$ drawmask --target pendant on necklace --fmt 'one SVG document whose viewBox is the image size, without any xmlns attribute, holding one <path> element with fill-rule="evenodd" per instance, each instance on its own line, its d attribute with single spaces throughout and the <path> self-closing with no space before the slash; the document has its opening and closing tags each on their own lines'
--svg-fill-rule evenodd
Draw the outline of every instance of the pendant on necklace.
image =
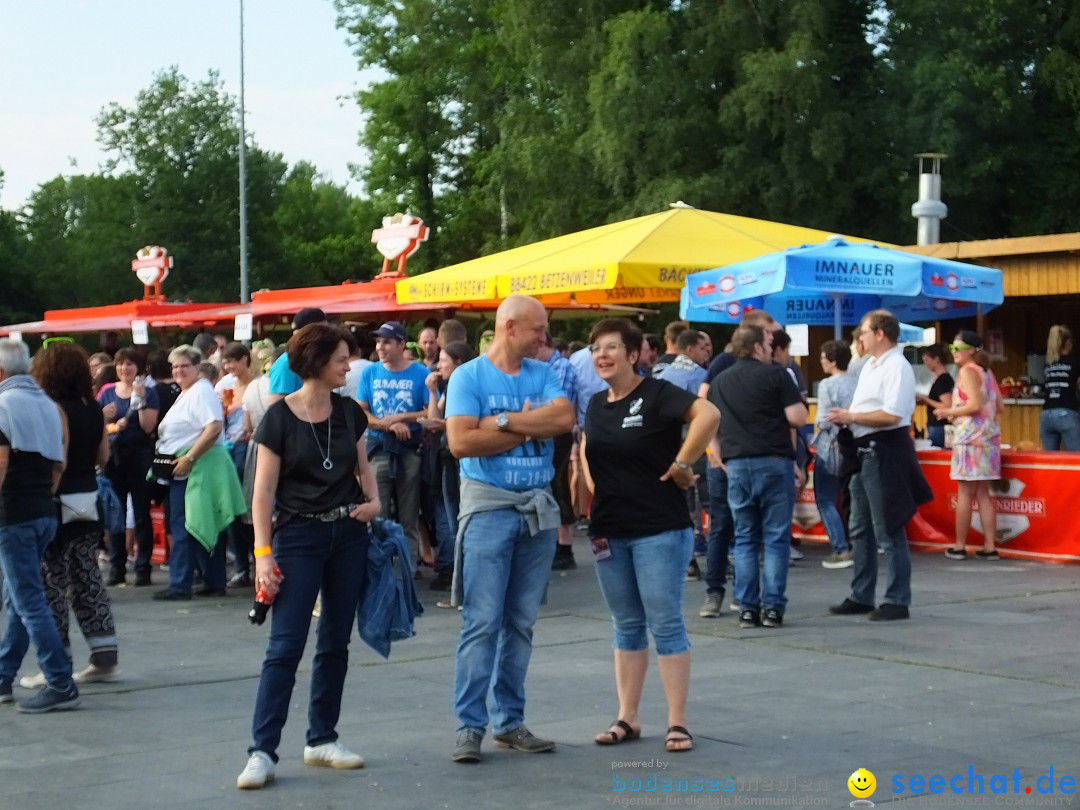
<svg viewBox="0 0 1080 810">
<path fill-rule="evenodd" d="M 322 466 L 328 471 L 333 468 L 333 462 L 328 458 L 323 460 Z"/>
</svg>

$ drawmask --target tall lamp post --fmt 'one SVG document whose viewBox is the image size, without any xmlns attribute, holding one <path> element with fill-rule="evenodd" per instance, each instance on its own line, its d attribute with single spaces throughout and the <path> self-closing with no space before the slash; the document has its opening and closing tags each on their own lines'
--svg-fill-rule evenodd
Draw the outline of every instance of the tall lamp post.
<svg viewBox="0 0 1080 810">
<path fill-rule="evenodd" d="M 248 272 L 247 227 L 246 157 L 245 104 L 244 81 L 244 0 L 239 0 L 240 22 L 240 83 L 239 106 L 239 218 L 240 240 L 240 301 L 245 304 L 250 301 Z"/>
</svg>

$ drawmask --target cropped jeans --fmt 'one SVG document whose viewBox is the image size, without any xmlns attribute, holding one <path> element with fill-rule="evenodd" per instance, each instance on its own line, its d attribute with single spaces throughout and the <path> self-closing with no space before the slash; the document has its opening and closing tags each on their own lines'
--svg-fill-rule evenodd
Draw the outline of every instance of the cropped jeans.
<svg viewBox="0 0 1080 810">
<path fill-rule="evenodd" d="M 652 634 L 658 655 L 674 655 L 686 652 L 691 648 L 682 612 L 685 575 L 693 550 L 693 528 L 684 528 L 642 537 L 608 539 L 611 557 L 596 562 L 596 572 L 605 602 L 612 615 L 614 631 L 613 649 L 630 652 L 648 649 L 647 629 Z"/>
<path fill-rule="evenodd" d="M 349 517 L 331 522 L 296 519 L 274 533 L 272 554 L 284 578 L 270 611 L 271 622 L 270 635 L 260 677 L 253 721 L 253 744 L 248 753 L 261 750 L 277 761 L 277 750 L 290 705 L 297 669 L 305 649 L 316 598 L 321 593 L 321 613 L 316 632 L 316 648 L 312 669 L 306 745 L 313 746 L 338 740 L 336 731 L 348 661 L 348 647 L 366 582 L 369 535 L 367 525 Z"/>
<path fill-rule="evenodd" d="M 513 730 L 524 724 L 525 681 L 532 650 L 532 631 L 547 587 L 556 548 L 556 529 L 543 530 L 532 536 L 525 518 L 514 508 L 504 508 L 473 514 L 462 538 L 463 615 L 464 623 L 457 648 L 454 690 L 454 706 L 460 730 L 471 729 L 484 733 L 490 718 L 495 734 Z"/>
<path fill-rule="evenodd" d="M 734 554 L 737 600 L 742 610 L 776 609 L 783 613 L 787 603 L 786 586 L 790 557 L 791 524 L 795 500 L 794 459 L 775 456 L 754 457 L 729 459 L 726 463 L 728 474 L 728 498 L 735 525 L 735 545 Z"/>
</svg>

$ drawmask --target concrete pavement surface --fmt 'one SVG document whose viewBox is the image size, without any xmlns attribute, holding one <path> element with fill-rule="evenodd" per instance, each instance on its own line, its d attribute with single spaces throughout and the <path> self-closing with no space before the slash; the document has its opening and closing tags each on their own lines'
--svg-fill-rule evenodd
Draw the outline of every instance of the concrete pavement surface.
<svg viewBox="0 0 1080 810">
<path fill-rule="evenodd" d="M 0 809 L 194 807 L 282 808 L 673 807 L 847 807 L 854 799 L 846 783 L 862 767 L 875 775 L 874 803 L 922 806 L 1080 806 L 1080 632 L 1080 568 L 1012 560 L 951 562 L 939 554 L 914 554 L 912 620 L 888 623 L 828 615 L 827 608 L 847 596 L 851 570 L 825 570 L 819 565 L 828 548 L 805 543 L 806 559 L 792 565 L 786 621 L 781 629 L 739 630 L 734 612 L 717 619 L 698 619 L 705 583 L 687 583 L 685 607 L 694 653 L 689 715 L 695 750 L 677 754 L 664 751 L 665 706 L 653 659 L 642 705 L 643 738 L 606 748 L 591 740 L 616 717 L 609 622 L 586 543 L 578 539 L 578 570 L 553 573 L 548 603 L 535 629 L 535 648 L 528 680 L 527 724 L 537 735 L 558 741 L 555 753 L 532 755 L 497 749 L 485 738 L 483 763 L 463 766 L 450 761 L 456 723 L 451 708 L 454 652 L 461 619 L 457 611 L 437 609 L 426 580 L 419 586 L 427 609 L 412 640 L 397 643 L 386 662 L 355 638 L 339 730 L 342 743 L 366 757 L 365 769 L 345 772 L 304 766 L 302 759 L 312 641 L 298 675 L 274 784 L 261 791 L 238 792 L 234 780 L 245 764 L 254 696 L 268 630 L 248 624 L 249 593 L 182 603 L 151 602 L 152 589 L 110 588 L 120 640 L 121 683 L 84 686 L 82 709 L 29 717 L 0 705 Z M 86 645 L 74 637 L 77 667 L 85 666 Z M 31 652 L 20 675 L 38 671 Z M 167 578 L 155 570 L 155 586 Z"/>
</svg>

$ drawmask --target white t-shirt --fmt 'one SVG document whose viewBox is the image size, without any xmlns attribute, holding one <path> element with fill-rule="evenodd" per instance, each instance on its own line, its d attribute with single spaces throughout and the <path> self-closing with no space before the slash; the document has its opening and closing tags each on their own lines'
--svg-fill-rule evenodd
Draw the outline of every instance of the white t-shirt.
<svg viewBox="0 0 1080 810">
<path fill-rule="evenodd" d="M 189 388 L 181 393 L 158 427 L 159 438 L 157 444 L 158 452 L 164 454 L 175 454 L 194 445 L 205 427 L 214 422 L 222 422 L 224 417 L 222 405 L 212 386 L 207 380 L 200 378 Z M 224 436 L 219 434 L 216 441 L 219 445 L 224 443 Z"/>
<path fill-rule="evenodd" d="M 884 430 L 910 426 L 915 404 L 915 373 L 898 345 L 876 358 L 870 357 L 863 365 L 849 410 L 854 413 L 867 413 L 881 410 L 898 417 L 900 421 L 893 427 L 874 427 L 857 424 L 850 425 L 855 438 Z"/>
<path fill-rule="evenodd" d="M 253 431 L 257 430 L 270 404 L 269 400 L 270 394 L 270 381 L 268 373 L 254 379 L 246 388 L 243 399 L 243 408 L 250 418 Z"/>
<path fill-rule="evenodd" d="M 364 368 L 371 365 L 371 361 L 360 358 L 357 358 L 350 361 L 350 367 L 346 377 L 346 381 L 343 386 L 335 390 L 336 393 L 347 398 L 356 399 L 359 381 Z"/>
<path fill-rule="evenodd" d="M 235 388 L 237 382 L 237 378 L 233 373 L 222 375 L 214 386 L 214 391 L 220 395 L 222 391 L 229 389 L 230 390 Z"/>
</svg>

